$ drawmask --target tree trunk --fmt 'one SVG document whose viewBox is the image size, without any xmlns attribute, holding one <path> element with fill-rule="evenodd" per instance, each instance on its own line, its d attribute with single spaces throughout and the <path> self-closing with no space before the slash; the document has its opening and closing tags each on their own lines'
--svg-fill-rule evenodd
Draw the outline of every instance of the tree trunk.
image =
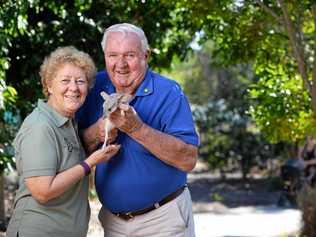
<svg viewBox="0 0 316 237">
<path fill-rule="evenodd" d="M 4 193 L 4 179 L 3 172 L 0 172 L 0 231 L 3 231 L 5 229 L 6 225 L 6 217 L 5 210 Z"/>
<path fill-rule="evenodd" d="M 250 160 L 251 158 L 247 156 L 244 155 L 241 160 L 241 166 L 242 176 L 242 180 L 245 181 L 243 182 L 248 181 L 247 173 L 248 175 L 250 168 Z"/>
</svg>

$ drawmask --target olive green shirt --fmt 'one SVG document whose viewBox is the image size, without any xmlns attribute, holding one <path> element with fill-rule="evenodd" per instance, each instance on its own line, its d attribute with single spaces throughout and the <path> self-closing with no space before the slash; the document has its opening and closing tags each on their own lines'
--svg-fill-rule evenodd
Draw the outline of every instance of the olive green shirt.
<svg viewBox="0 0 316 237">
<path fill-rule="evenodd" d="M 86 176 L 59 196 L 43 204 L 38 203 L 31 195 L 24 182 L 25 178 L 37 176 L 54 176 L 59 173 L 76 165 L 81 161 L 85 159 L 85 153 L 78 136 L 76 124 L 70 119 L 62 116 L 42 100 L 38 100 L 38 105 L 28 117 L 24 121 L 14 141 L 16 163 L 19 176 L 19 188 L 16 193 L 15 206 L 7 231 L 7 237 L 16 237 L 18 232 L 20 237 L 82 237 L 86 236 L 90 214 L 90 209 L 88 201 L 88 179 Z"/>
</svg>

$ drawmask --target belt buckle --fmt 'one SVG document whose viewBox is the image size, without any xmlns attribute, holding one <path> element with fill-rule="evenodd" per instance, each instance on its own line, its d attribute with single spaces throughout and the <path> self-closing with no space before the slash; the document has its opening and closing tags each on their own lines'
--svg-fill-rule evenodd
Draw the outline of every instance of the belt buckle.
<svg viewBox="0 0 316 237">
<path fill-rule="evenodd" d="M 114 214 L 113 212 L 113 214 L 122 219 L 126 221 L 127 221 L 134 218 L 135 217 L 132 212 L 128 212 L 126 213 L 116 213 Z"/>
<path fill-rule="evenodd" d="M 125 220 L 126 221 L 130 220 L 131 219 L 135 217 L 132 215 L 132 212 L 128 212 L 126 213 L 117 213 L 116 216 Z"/>
<path fill-rule="evenodd" d="M 126 215 L 128 218 L 129 219 L 135 218 L 134 217 L 132 214 L 132 212 L 128 212 L 127 214 L 126 212 Z"/>
</svg>

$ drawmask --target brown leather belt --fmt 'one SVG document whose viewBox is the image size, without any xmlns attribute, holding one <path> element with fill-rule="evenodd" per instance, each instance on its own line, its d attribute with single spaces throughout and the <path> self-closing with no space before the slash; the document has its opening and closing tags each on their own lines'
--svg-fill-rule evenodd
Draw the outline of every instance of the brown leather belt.
<svg viewBox="0 0 316 237">
<path fill-rule="evenodd" d="M 147 208 L 140 210 L 132 212 L 122 213 L 113 213 L 113 214 L 122 219 L 126 221 L 130 220 L 131 219 L 136 216 L 144 214 L 156 209 L 165 204 L 173 200 L 181 194 L 184 190 L 186 186 L 186 185 L 173 192 L 164 198 L 160 201 Z"/>
</svg>

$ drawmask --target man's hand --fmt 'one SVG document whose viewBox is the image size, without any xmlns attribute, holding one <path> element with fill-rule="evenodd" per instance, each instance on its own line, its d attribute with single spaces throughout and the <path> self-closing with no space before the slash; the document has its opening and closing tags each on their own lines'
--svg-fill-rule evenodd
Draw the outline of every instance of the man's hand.
<svg viewBox="0 0 316 237">
<path fill-rule="evenodd" d="M 133 139 L 143 146 L 157 158 L 169 165 L 177 168 L 183 171 L 188 172 L 194 168 L 196 164 L 198 154 L 198 150 L 196 146 L 188 144 L 174 136 L 164 133 L 149 126 L 142 122 L 135 110 L 131 106 L 127 105 L 120 105 L 119 108 L 109 115 L 110 121 L 120 130 L 126 133 Z"/>
<path fill-rule="evenodd" d="M 115 127 L 124 132 L 128 134 L 130 134 L 134 132 L 142 127 L 143 123 L 137 114 L 137 113 L 134 109 L 134 108 L 126 104 L 121 104 L 118 109 L 110 114 L 109 117 L 110 121 L 113 123 Z"/>
</svg>

